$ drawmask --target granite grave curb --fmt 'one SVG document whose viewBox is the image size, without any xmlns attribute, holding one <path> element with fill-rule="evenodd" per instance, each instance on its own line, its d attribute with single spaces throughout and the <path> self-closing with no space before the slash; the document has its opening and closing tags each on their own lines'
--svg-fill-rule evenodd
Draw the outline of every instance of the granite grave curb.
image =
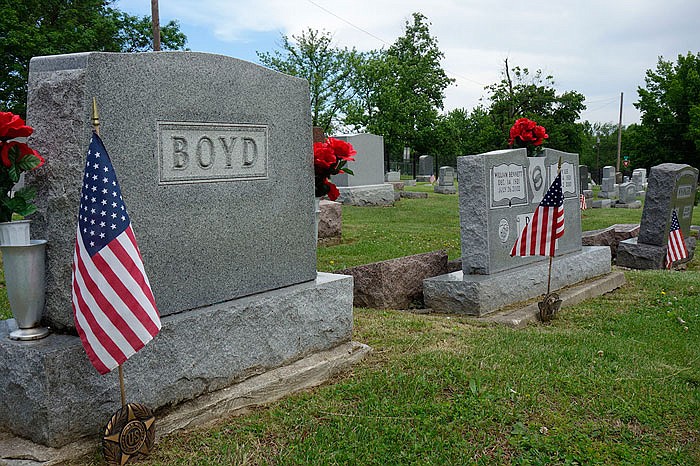
<svg viewBox="0 0 700 466">
<path fill-rule="evenodd" d="M 291 394 L 321 385 L 332 377 L 345 371 L 365 357 L 372 349 L 367 345 L 356 342 L 349 342 L 328 350 L 319 352 L 290 364 L 252 377 L 242 382 L 202 396 L 156 413 L 156 432 L 157 438 L 185 429 L 209 424 L 226 417 L 244 415 L 249 409 L 271 403 Z M 30 465 L 53 466 L 91 454 L 99 448 L 100 438 L 88 438 L 72 443 L 60 448 L 53 448 L 37 444 L 5 432 L 0 432 L 0 466 L 23 466 Z"/>
</svg>

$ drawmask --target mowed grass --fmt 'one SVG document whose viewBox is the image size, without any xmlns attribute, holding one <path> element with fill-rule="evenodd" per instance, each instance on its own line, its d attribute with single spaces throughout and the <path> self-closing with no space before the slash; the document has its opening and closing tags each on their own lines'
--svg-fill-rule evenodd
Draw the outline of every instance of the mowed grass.
<svg viewBox="0 0 700 466">
<path fill-rule="evenodd" d="M 463 316 L 419 315 L 389 310 L 355 309 L 354 340 L 369 344 L 375 350 L 349 372 L 316 389 L 293 395 L 241 417 L 222 420 L 216 425 L 161 438 L 145 465 L 401 465 L 416 464 L 447 465 L 700 465 L 700 317 L 700 275 L 696 272 L 626 272 L 628 284 L 614 293 L 595 298 L 561 312 L 551 325 L 532 325 L 523 330 L 481 325 Z M 73 464 L 100 464 L 99 454 Z"/>
</svg>

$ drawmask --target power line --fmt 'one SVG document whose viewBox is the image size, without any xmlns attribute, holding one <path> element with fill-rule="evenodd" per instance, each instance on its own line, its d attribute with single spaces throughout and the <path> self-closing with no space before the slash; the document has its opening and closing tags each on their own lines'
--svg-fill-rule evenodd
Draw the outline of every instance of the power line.
<svg viewBox="0 0 700 466">
<path fill-rule="evenodd" d="M 311 4 L 334 17 L 342 21 L 352 27 L 364 33 L 386 45 L 391 47 L 391 44 L 374 34 L 358 26 L 324 7 L 312 0 L 306 0 Z M 486 86 L 486 84 L 480 82 L 459 74 L 455 72 L 448 69 L 443 69 L 446 73 L 458 78 L 466 80 L 482 86 Z"/>
</svg>

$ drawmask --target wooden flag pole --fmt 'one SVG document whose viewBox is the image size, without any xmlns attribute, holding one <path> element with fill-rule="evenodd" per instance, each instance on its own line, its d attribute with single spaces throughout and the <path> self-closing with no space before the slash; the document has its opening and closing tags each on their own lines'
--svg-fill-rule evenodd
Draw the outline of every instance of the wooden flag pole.
<svg viewBox="0 0 700 466">
<path fill-rule="evenodd" d="M 99 129 L 100 123 L 96 99 L 97 98 L 93 97 L 92 104 L 92 124 L 94 128 L 95 133 L 99 136 L 100 132 Z M 118 369 L 120 388 L 121 402 L 122 408 L 126 407 L 126 398 L 123 371 L 122 365 L 118 365 Z"/>
</svg>

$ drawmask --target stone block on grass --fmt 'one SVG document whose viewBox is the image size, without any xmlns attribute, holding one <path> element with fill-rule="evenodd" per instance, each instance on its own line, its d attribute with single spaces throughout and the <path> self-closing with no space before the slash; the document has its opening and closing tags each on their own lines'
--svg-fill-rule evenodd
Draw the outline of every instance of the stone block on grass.
<svg viewBox="0 0 700 466">
<path fill-rule="evenodd" d="M 353 305 L 359 307 L 367 307 L 385 309 L 407 309 L 413 306 L 423 306 L 423 279 L 438 276 L 447 273 L 447 254 L 443 251 L 436 251 L 353 267 L 336 273 L 353 276 L 354 282 L 354 296 Z"/>
</svg>

